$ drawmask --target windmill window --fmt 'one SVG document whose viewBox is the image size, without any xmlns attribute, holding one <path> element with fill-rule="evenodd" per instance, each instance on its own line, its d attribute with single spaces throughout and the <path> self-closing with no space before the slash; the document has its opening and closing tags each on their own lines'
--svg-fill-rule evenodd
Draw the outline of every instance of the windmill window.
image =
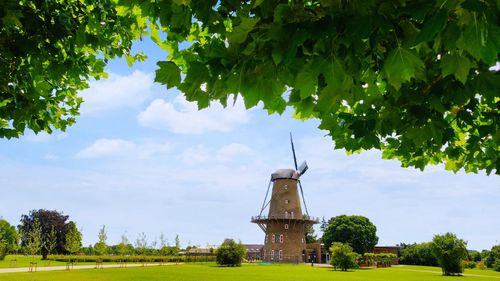
<svg viewBox="0 0 500 281">
<path fill-rule="evenodd" d="M 272 241 L 271 239 L 272 243 L 275 243 L 275 234 L 272 234 Z"/>
<path fill-rule="evenodd" d="M 290 201 L 287 199 L 285 199 L 285 204 L 289 204 Z"/>
<path fill-rule="evenodd" d="M 284 238 L 283 234 L 280 234 L 279 239 L 280 243 L 283 243 L 284 239 Z"/>
<path fill-rule="evenodd" d="M 283 250 L 279 250 L 279 254 L 278 252 L 279 256 L 279 260 L 283 260 Z"/>
<path fill-rule="evenodd" d="M 304 243 L 304 238 L 302 238 L 302 243 Z"/>
<path fill-rule="evenodd" d="M 285 185 L 283 186 L 286 191 L 288 189 L 288 185 Z"/>
<path fill-rule="evenodd" d="M 275 259 L 274 258 L 275 251 L 273 250 L 271 250 L 271 260 Z"/>
<path fill-rule="evenodd" d="M 294 212 L 292 212 L 294 211 L 290 212 L 291 218 L 294 218 Z"/>
<path fill-rule="evenodd" d="M 286 223 L 284 226 L 285 229 L 288 229 L 289 227 L 288 223 L 287 225 Z"/>
<path fill-rule="evenodd" d="M 268 241 L 268 235 L 266 235 L 265 238 L 265 243 L 269 242 Z"/>
</svg>

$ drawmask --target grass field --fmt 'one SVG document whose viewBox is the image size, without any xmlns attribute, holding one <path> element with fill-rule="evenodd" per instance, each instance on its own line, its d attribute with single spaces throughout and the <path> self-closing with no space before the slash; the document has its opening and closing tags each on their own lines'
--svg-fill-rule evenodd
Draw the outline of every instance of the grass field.
<svg viewBox="0 0 500 281">
<path fill-rule="evenodd" d="M 38 267 L 55 266 L 65 266 L 67 262 L 65 262 L 42 260 L 40 256 L 35 256 L 34 260 L 32 256 L 13 255 L 7 255 L 4 260 L 0 261 L 0 268 L 10 268 L 29 267 L 30 262 L 32 261 L 36 262 Z M 92 264 L 96 264 L 92 262 L 79 262 L 78 265 Z M 111 263 L 106 263 L 109 264 Z"/>
<path fill-rule="evenodd" d="M 491 281 L 500 280 L 500 273 L 487 270 L 467 270 L 464 277 L 442 277 L 439 268 L 427 267 L 409 266 L 374 269 L 361 269 L 348 272 L 334 271 L 330 268 L 311 267 L 307 265 L 277 265 L 263 266 L 253 264 L 235 268 L 223 268 L 212 265 L 199 265 L 185 264 L 153 267 L 123 268 L 80 270 L 25 273 L 0 273 L 0 281 L 53 281 L 66 280 L 77 281 L 81 280 L 90 281 L 165 281 L 248 281 L 252 280 L 265 281 L 316 281 L 320 280 L 357 281 L 383 281 L 398 280 L 421 281 L 447 281 L 452 280 Z"/>
</svg>

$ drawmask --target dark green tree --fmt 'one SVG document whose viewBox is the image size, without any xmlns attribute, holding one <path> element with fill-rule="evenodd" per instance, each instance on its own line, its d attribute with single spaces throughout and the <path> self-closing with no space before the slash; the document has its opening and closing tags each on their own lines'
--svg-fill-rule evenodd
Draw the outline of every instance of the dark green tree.
<svg viewBox="0 0 500 281">
<path fill-rule="evenodd" d="M 0 137 L 17 137 L 28 128 L 35 131 L 61 129 L 73 123 L 81 100 L 75 92 L 88 86 L 86 81 L 89 77 L 104 78 L 103 67 L 110 58 L 125 55 L 130 63 L 143 57 L 130 55 L 131 42 L 148 32 L 155 43 L 169 54 L 167 60 L 158 62 L 155 81 L 182 91 L 188 101 L 197 102 L 200 109 L 209 106 L 211 102 L 220 102 L 225 105 L 234 95 L 243 97 L 247 109 L 261 103 L 269 113 L 282 113 L 288 105 L 295 110 L 295 117 L 300 119 L 317 118 L 320 122 L 319 128 L 328 131 L 335 148 L 353 152 L 372 149 L 381 149 L 383 158 L 398 159 L 404 167 L 412 166 L 422 169 L 429 164 L 444 163 L 446 169 L 456 171 L 463 168 L 468 172 L 500 173 L 500 152 L 498 94 L 500 71 L 490 69 L 500 58 L 500 3 L 495 0 L 440 1 L 380 0 L 354 1 L 335 0 L 289 1 L 261 1 L 176 0 L 165 2 L 132 0 L 102 1 L 96 6 L 92 0 L 65 2 L 53 0 L 39 1 L 8 1 L 0 9 L 0 73 L 4 74 L 0 79 Z"/>
<path fill-rule="evenodd" d="M 372 251 L 378 241 L 378 238 L 376 234 L 376 227 L 367 217 L 352 215 L 353 216 L 343 215 L 331 218 L 328 222 L 328 225 L 323 233 L 322 240 L 326 248 L 329 249 L 333 242 L 337 242 L 346 243 L 350 245 L 356 253 L 363 254 L 366 252 Z"/>
<path fill-rule="evenodd" d="M 237 243 L 232 239 L 226 239 L 217 249 L 215 253 L 216 255 L 216 261 L 218 265 L 225 266 L 241 266 L 241 263 L 246 254 L 246 248 L 241 243 Z"/>
<path fill-rule="evenodd" d="M 10 223 L 4 219 L 0 219 L 0 260 L 3 260 L 8 253 L 10 253 L 16 249 L 18 244 L 19 238 L 18 234 L 14 226 L 10 225 Z"/>
<path fill-rule="evenodd" d="M 338 242 L 333 242 L 329 249 L 331 253 L 330 262 L 334 267 L 335 269 L 339 268 L 343 271 L 347 271 L 349 269 L 354 268 L 357 266 L 356 262 L 357 254 L 353 251 L 352 247 L 347 244 L 342 243 Z"/>
<path fill-rule="evenodd" d="M 453 233 L 447 233 L 443 235 L 435 235 L 432 241 L 432 250 L 437 260 L 439 265 L 441 266 L 443 275 L 460 275 L 463 271 L 463 260 L 467 259 L 467 251 L 466 247 L 467 243 L 463 240 L 458 238 Z"/>
<path fill-rule="evenodd" d="M 437 260 L 432 250 L 432 242 L 423 243 L 408 245 L 401 250 L 400 264 L 413 265 L 438 266 Z"/>
<path fill-rule="evenodd" d="M 485 254 L 483 258 L 487 267 L 492 268 L 495 262 L 496 261 L 500 261 L 500 245 L 494 245 L 489 251 L 485 251 Z"/>
</svg>

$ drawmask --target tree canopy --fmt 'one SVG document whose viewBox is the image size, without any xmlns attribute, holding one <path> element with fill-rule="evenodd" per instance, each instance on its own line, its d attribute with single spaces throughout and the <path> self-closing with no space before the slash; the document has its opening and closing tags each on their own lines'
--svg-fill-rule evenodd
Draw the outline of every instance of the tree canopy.
<svg viewBox="0 0 500 281">
<path fill-rule="evenodd" d="M 349 245 L 343 243 L 337 242 L 333 242 L 330 248 L 331 256 L 330 263 L 334 266 L 335 270 L 339 267 L 342 271 L 346 271 L 357 266 L 356 261 L 357 255 Z"/>
<path fill-rule="evenodd" d="M 333 242 L 339 242 L 349 244 L 357 254 L 361 254 L 372 251 L 378 242 L 378 238 L 376 234 L 376 227 L 367 217 L 352 215 L 353 216 L 343 215 L 338 216 L 330 219 L 322 237 L 322 241 L 327 249 L 329 249 Z"/>
<path fill-rule="evenodd" d="M 241 266 L 241 261 L 245 258 L 246 250 L 245 246 L 240 243 L 236 243 L 233 239 L 227 239 L 217 248 L 216 253 L 216 264 L 223 266 Z"/>
<path fill-rule="evenodd" d="M 37 221 L 40 227 L 42 245 L 46 246 L 49 244 L 53 243 L 51 236 L 51 232 L 55 231 L 56 242 L 54 247 L 51 252 L 61 254 L 66 252 L 66 238 L 67 234 L 72 228 L 74 224 L 72 221 L 68 222 L 69 216 L 63 214 L 55 210 L 50 210 L 40 209 L 30 211 L 28 215 L 22 215 L 18 228 L 21 235 L 21 245 L 24 246 L 28 243 L 29 235 Z M 48 256 L 48 247 L 42 247 L 41 252 L 44 259 Z"/>
<path fill-rule="evenodd" d="M 441 235 L 435 235 L 432 241 L 432 250 L 437 260 L 439 265 L 441 266 L 443 275 L 455 275 L 463 273 L 463 262 L 468 256 L 466 247 L 468 243 L 463 240 L 458 238 L 452 233 L 448 233 Z"/>
<path fill-rule="evenodd" d="M 14 226 L 10 225 L 10 223 L 9 222 L 5 220 L 0 218 L 0 260 L 3 260 L 7 253 L 11 252 L 17 248 L 18 242 L 19 239 L 18 234 Z"/>
<path fill-rule="evenodd" d="M 196 102 L 201 110 L 215 100 L 225 105 L 234 96 L 242 96 L 248 109 L 260 104 L 270 113 L 283 113 L 287 106 L 293 107 L 297 119 L 317 118 L 320 122 L 319 128 L 327 131 L 337 149 L 344 149 L 350 153 L 372 149 L 381 149 L 384 158 L 397 159 L 406 167 L 411 166 L 422 169 L 429 164 L 445 163 L 446 169 L 457 171 L 462 168 L 467 172 L 500 173 L 499 93 L 500 71 L 490 69 L 500 58 L 500 3 L 495 0 L 459 0 L 439 1 L 335 0 L 289 1 L 183 0 L 161 1 L 120 0 L 110 1 L 77 1 L 70 4 L 52 0 L 11 2 L 0 10 L 0 43 L 1 71 L 6 74 L 0 79 L 0 137 L 17 137 L 28 127 L 34 131 L 62 129 L 73 123 L 81 100 L 76 93 L 87 86 L 86 81 L 89 77 L 104 77 L 103 68 L 109 58 L 126 55 L 129 62 L 143 58 L 142 54 L 130 55 L 131 42 L 147 32 L 158 46 L 169 53 L 167 61 L 158 61 L 155 80 L 169 88 L 176 87 L 183 92 L 187 100 Z"/>
</svg>

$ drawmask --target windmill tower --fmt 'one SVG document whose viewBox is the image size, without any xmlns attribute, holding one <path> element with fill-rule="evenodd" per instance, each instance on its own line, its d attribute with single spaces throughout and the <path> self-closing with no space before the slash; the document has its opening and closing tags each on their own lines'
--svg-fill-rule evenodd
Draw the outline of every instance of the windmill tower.
<svg viewBox="0 0 500 281">
<path fill-rule="evenodd" d="M 272 174 L 261 210 L 258 216 L 252 217 L 251 222 L 258 224 L 265 234 L 263 253 L 263 260 L 270 262 L 278 262 L 297 263 L 306 261 L 306 251 L 305 230 L 306 226 L 319 223 L 319 219 L 314 219 L 309 216 L 305 202 L 302 186 L 300 180 L 300 176 L 304 174 L 308 168 L 307 163 L 304 161 L 298 168 L 292 137 L 290 133 L 290 137 L 295 167 L 295 169 L 282 169 L 278 170 Z M 302 211 L 299 188 L 305 211 L 305 215 Z M 268 200 L 269 191 L 272 184 L 272 191 L 270 199 Z M 267 217 L 262 213 L 269 207 Z"/>
</svg>

